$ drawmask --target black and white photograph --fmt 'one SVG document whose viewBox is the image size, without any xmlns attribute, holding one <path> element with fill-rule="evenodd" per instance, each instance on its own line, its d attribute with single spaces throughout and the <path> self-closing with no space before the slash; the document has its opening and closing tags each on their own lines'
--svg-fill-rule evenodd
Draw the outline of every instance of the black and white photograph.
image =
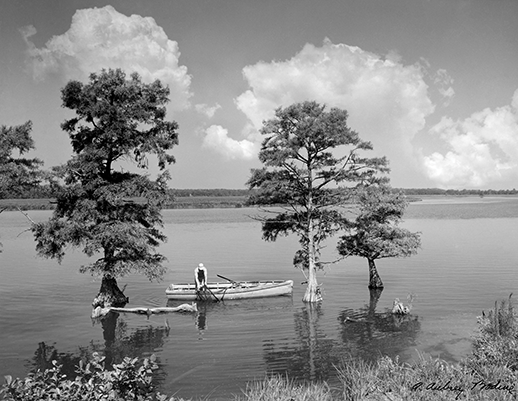
<svg viewBox="0 0 518 401">
<path fill-rule="evenodd" d="M 291 401 L 515 400 L 518 396 L 518 17 L 518 0 L 0 0 L 0 400 Z"/>
</svg>

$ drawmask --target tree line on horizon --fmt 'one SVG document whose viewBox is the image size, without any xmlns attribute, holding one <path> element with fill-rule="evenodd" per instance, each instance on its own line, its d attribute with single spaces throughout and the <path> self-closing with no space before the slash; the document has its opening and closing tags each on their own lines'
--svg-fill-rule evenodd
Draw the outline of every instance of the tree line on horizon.
<svg viewBox="0 0 518 401">
<path fill-rule="evenodd" d="M 50 184 L 40 177 L 36 185 L 15 188 L 11 186 L 7 186 L 0 191 L 0 199 L 51 199 L 56 198 L 61 185 L 57 183 Z M 518 195 L 518 189 L 466 189 L 417 188 L 393 188 L 394 191 L 401 192 L 407 195 L 418 195 L 425 196 L 429 195 L 460 196 L 479 196 L 502 195 Z M 247 197 L 254 193 L 254 189 L 205 188 L 169 188 L 167 191 L 171 198 L 202 197 Z"/>
</svg>

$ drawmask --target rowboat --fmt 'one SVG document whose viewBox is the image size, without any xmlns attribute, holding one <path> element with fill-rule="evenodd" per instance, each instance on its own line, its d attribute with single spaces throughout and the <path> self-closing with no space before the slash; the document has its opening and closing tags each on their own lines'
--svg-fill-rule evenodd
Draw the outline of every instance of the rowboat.
<svg viewBox="0 0 518 401">
<path fill-rule="evenodd" d="M 174 284 L 170 284 L 165 292 L 168 299 L 187 301 L 200 300 L 233 300 L 291 295 L 293 288 L 293 280 L 270 280 L 268 281 L 253 281 L 225 282 L 221 283 L 217 282 L 211 282 L 207 284 L 207 288 L 197 292 L 195 285 L 191 283 Z"/>
</svg>

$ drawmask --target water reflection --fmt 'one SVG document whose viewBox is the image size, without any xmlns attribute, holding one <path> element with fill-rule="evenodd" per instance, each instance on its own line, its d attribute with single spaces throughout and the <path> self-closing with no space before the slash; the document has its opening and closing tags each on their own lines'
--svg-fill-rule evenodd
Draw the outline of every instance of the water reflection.
<svg viewBox="0 0 518 401">
<path fill-rule="evenodd" d="M 126 320 L 117 313 L 109 313 L 100 322 L 103 330 L 105 363 L 107 367 L 111 368 L 114 364 L 120 363 L 126 357 L 148 357 L 158 349 L 163 348 L 165 339 L 169 334 L 169 326 L 165 324 L 162 326 L 148 326 L 144 328 L 138 328 L 130 333 L 128 327 Z M 157 357 L 156 362 L 158 369 L 154 371 L 153 379 L 155 386 L 163 383 L 167 374 L 159 357 Z"/>
<path fill-rule="evenodd" d="M 26 366 L 29 371 L 34 373 L 39 370 L 43 371 L 54 367 L 52 361 L 56 360 L 62 367 L 62 373 L 66 375 L 67 378 L 72 379 L 76 377 L 76 368 L 80 360 L 88 360 L 93 352 L 91 346 L 83 347 L 79 347 L 78 352 L 59 352 L 55 346 L 56 343 L 49 345 L 44 342 L 40 342 L 32 359 L 26 362 Z"/>
<path fill-rule="evenodd" d="M 225 308 L 225 303 L 220 303 L 213 300 L 208 300 L 204 301 L 196 301 L 197 311 L 194 315 L 194 323 L 196 328 L 198 329 L 199 339 L 202 339 L 204 331 L 208 329 L 208 315 L 212 313 L 218 313 L 214 310 L 218 308 L 221 310 Z M 166 306 L 169 307 L 175 307 L 179 306 L 178 301 L 174 300 L 168 299 Z"/>
<path fill-rule="evenodd" d="M 263 344 L 264 360 L 267 366 L 267 373 L 286 375 L 295 380 L 308 380 L 315 381 L 326 380 L 332 382 L 336 374 L 336 368 L 344 359 L 353 357 L 373 361 L 384 355 L 395 357 L 402 354 L 415 344 L 420 328 L 420 323 L 417 316 L 410 315 L 400 316 L 393 315 L 389 310 L 381 312 L 376 311 L 382 290 L 371 290 L 369 305 L 359 309 L 344 308 L 338 315 L 338 336 L 325 332 L 326 325 L 320 323 L 323 319 L 324 313 L 321 305 L 305 305 L 294 314 L 294 325 L 296 338 L 290 338 L 265 340 Z"/>
<path fill-rule="evenodd" d="M 411 314 L 402 316 L 393 314 L 388 310 L 381 312 L 376 312 L 377 304 L 381 296 L 382 290 L 370 290 L 370 301 L 368 306 L 355 310 L 347 308 L 340 313 L 338 318 L 341 323 L 340 328 L 340 334 L 343 344 L 347 346 L 351 355 L 367 360 L 374 361 L 382 355 L 393 357 L 403 354 L 409 347 L 416 345 L 416 340 L 421 327 L 418 317 Z"/>
<path fill-rule="evenodd" d="M 327 379 L 334 370 L 334 365 L 338 360 L 339 355 L 335 351 L 336 345 L 334 340 L 327 337 L 320 325 L 319 321 L 324 314 L 320 304 L 307 304 L 294 314 L 295 332 L 297 337 L 294 341 L 288 338 L 281 341 L 267 340 L 263 343 L 264 355 L 268 373 L 277 374 L 287 374 L 291 377 L 305 380 L 318 381 Z"/>
<path fill-rule="evenodd" d="M 87 362 L 94 352 L 98 352 L 105 357 L 105 369 L 112 369 L 113 365 L 121 363 L 125 357 L 137 358 L 148 357 L 163 347 L 165 339 L 169 334 L 169 325 L 159 326 L 150 326 L 135 329 L 130 332 L 126 320 L 117 313 L 110 313 L 101 319 L 93 321 L 94 325 L 101 326 L 103 334 L 104 344 L 92 342 L 85 346 L 79 346 L 76 352 L 59 352 L 55 344 L 49 345 L 43 342 L 39 343 L 33 358 L 28 361 L 26 365 L 29 371 L 34 372 L 38 370 L 43 370 L 53 367 L 52 361 L 56 360 L 62 367 L 62 372 L 69 378 L 73 379 L 76 375 L 76 368 L 80 360 Z M 158 356 L 156 360 L 158 368 L 154 373 L 153 378 L 154 384 L 157 386 L 164 382 L 167 374 Z"/>
</svg>

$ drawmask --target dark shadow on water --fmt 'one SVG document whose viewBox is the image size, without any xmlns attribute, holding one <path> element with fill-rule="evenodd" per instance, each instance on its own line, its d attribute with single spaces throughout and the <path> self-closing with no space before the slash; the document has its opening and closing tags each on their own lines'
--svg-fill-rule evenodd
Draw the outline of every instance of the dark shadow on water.
<svg viewBox="0 0 518 401">
<path fill-rule="evenodd" d="M 336 368 L 344 359 L 357 358 L 369 361 L 376 361 L 381 355 L 395 357 L 404 353 L 415 344 L 420 330 L 420 323 L 417 316 L 410 315 L 402 316 L 393 315 L 390 311 L 378 312 L 376 308 L 381 295 L 381 290 L 370 290 L 370 304 L 360 309 L 345 309 L 338 315 L 339 325 L 338 338 L 327 335 L 319 323 L 324 313 L 320 304 L 312 305 L 308 304 L 304 306 L 294 314 L 294 319 L 296 339 L 274 340 L 264 342 L 263 347 L 264 353 L 263 357 L 267 366 L 267 373 L 272 374 L 286 375 L 292 379 L 298 381 L 318 381 L 325 380 L 331 383 L 336 379 Z"/>
<path fill-rule="evenodd" d="M 295 333 L 297 337 L 295 341 L 288 339 L 281 341 L 265 341 L 263 345 L 265 361 L 268 373 L 286 375 L 295 380 L 302 380 L 319 381 L 326 380 L 335 370 L 334 366 L 338 361 L 339 355 L 335 353 L 336 347 L 335 341 L 327 337 L 318 322 L 323 315 L 321 304 L 306 304 L 294 314 Z"/>
<path fill-rule="evenodd" d="M 25 365 L 29 372 L 35 372 L 39 370 L 43 371 L 54 367 L 51 361 L 57 361 L 62 367 L 62 371 L 70 380 L 76 377 L 76 368 L 80 360 L 87 361 L 91 356 L 92 352 L 91 347 L 79 347 L 78 352 L 59 352 L 56 347 L 56 343 L 49 345 L 44 342 L 40 342 L 32 359 L 27 361 Z"/>
<path fill-rule="evenodd" d="M 374 361 L 382 355 L 394 358 L 402 354 L 410 348 L 415 345 L 421 326 L 417 316 L 411 314 L 402 316 L 392 314 L 390 310 L 379 312 L 375 311 L 383 290 L 370 290 L 370 303 L 363 308 L 355 310 L 349 308 L 342 310 L 338 317 L 340 324 L 340 335 L 343 344 L 349 349 L 350 355 L 369 361 Z"/>
<path fill-rule="evenodd" d="M 110 313 L 99 321 L 94 321 L 94 325 L 98 325 L 102 328 L 104 344 L 92 342 L 85 346 L 79 346 L 76 352 L 59 352 L 55 344 L 49 345 L 43 342 L 39 343 L 33 358 L 27 361 L 26 366 L 30 372 L 47 369 L 53 367 L 52 361 L 56 360 L 62 367 L 62 371 L 68 378 L 72 379 L 76 377 L 76 367 L 81 359 L 85 362 L 90 360 L 94 352 L 98 352 L 105 357 L 105 365 L 106 369 L 112 369 L 114 364 L 120 364 L 125 357 L 140 358 L 148 357 L 158 349 L 163 347 L 165 338 L 169 335 L 169 327 L 165 325 L 163 327 L 149 326 L 130 331 L 125 318 L 116 313 Z M 158 368 L 153 375 L 154 386 L 159 386 L 166 379 L 166 371 L 158 356 L 156 360 Z"/>
</svg>

